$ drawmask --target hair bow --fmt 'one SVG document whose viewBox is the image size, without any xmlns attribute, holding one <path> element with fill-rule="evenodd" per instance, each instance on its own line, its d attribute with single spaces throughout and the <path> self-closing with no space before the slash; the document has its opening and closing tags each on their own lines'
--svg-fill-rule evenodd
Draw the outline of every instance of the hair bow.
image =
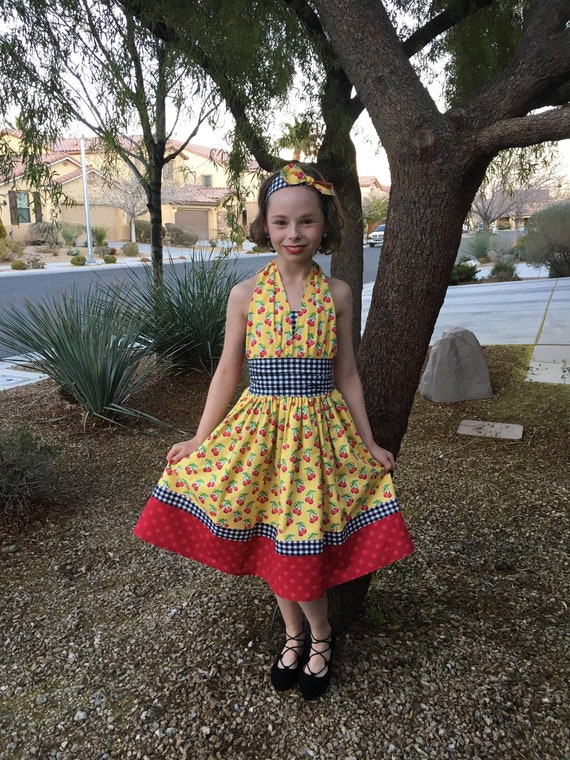
<svg viewBox="0 0 570 760">
<path fill-rule="evenodd" d="M 274 192 L 287 186 L 302 185 L 306 185 L 313 188 L 323 195 L 335 195 L 333 185 L 323 180 L 316 179 L 305 173 L 299 164 L 295 163 L 291 163 L 284 166 L 279 174 L 274 178 L 269 187 L 266 194 L 266 199 Z"/>
</svg>

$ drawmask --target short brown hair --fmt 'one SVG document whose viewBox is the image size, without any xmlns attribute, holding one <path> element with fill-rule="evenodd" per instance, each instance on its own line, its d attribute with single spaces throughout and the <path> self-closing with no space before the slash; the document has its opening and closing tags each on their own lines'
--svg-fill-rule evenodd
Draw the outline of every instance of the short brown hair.
<svg viewBox="0 0 570 760">
<path fill-rule="evenodd" d="M 342 211 L 335 195 L 324 195 L 315 190 L 319 196 L 320 203 L 327 226 L 326 232 L 318 250 L 323 253 L 331 253 L 339 248 L 342 240 L 342 230 L 344 223 Z M 260 188 L 258 196 L 258 204 L 259 210 L 257 215 L 250 226 L 249 239 L 257 245 L 264 246 L 268 243 L 267 233 L 265 228 L 267 215 L 268 197 L 267 191 L 274 179 L 280 174 L 281 170 L 278 170 L 265 179 Z M 326 180 L 313 165 L 298 163 L 305 174 L 321 181 Z M 308 185 L 298 185 L 306 187 Z"/>
</svg>

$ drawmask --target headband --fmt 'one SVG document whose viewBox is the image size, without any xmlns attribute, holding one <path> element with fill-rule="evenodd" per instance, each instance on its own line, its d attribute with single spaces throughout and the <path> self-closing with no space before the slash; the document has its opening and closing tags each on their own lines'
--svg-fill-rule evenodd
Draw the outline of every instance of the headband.
<svg viewBox="0 0 570 760">
<path fill-rule="evenodd" d="M 279 174 L 274 177 L 267 190 L 265 197 L 266 203 L 271 193 L 289 186 L 302 185 L 306 185 L 314 189 L 323 195 L 335 195 L 333 185 L 323 180 L 316 179 L 305 173 L 298 163 L 291 163 L 284 166 Z"/>
</svg>

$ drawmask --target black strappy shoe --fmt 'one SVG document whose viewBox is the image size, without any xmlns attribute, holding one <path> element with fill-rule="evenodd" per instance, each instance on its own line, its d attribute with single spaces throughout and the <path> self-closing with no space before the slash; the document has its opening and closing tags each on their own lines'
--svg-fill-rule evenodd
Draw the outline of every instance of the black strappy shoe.
<svg viewBox="0 0 570 760">
<path fill-rule="evenodd" d="M 331 628 L 331 635 L 323 640 L 315 639 L 311 634 L 311 645 L 306 666 L 310 672 L 307 673 L 304 668 L 299 675 L 299 685 L 302 696 L 306 700 L 313 700 L 319 698 L 326 690 L 330 682 L 332 671 L 333 654 L 336 641 L 334 633 Z M 316 671 L 311 670 L 309 664 L 310 660 L 313 655 L 320 655 L 323 662 L 322 667 Z M 329 645 L 321 652 L 315 650 L 313 644 L 324 644 L 325 642 Z M 329 659 L 325 656 L 330 652 Z"/>
<path fill-rule="evenodd" d="M 304 627 L 297 636 L 289 636 L 286 632 L 286 642 L 281 652 L 274 661 L 270 672 L 272 684 L 277 691 L 285 691 L 290 689 L 297 683 L 303 662 L 306 645 L 306 636 Z M 284 665 L 282 658 L 289 651 L 294 651 L 297 657 L 296 662 L 290 665 Z M 287 642 L 291 640 L 297 642 L 290 647 Z"/>
</svg>

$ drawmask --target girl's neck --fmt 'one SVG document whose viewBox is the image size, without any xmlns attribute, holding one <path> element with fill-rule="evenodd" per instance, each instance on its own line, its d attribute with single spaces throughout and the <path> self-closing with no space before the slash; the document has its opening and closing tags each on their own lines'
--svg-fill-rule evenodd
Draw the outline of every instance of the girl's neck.
<svg viewBox="0 0 570 760">
<path fill-rule="evenodd" d="M 285 291 L 285 295 L 291 311 L 299 311 L 301 308 L 307 280 L 313 266 L 313 259 L 300 265 L 293 262 L 282 262 L 277 259 L 276 264 L 283 287 Z"/>
<path fill-rule="evenodd" d="M 285 286 L 288 283 L 292 285 L 296 283 L 304 283 L 306 280 L 313 267 L 314 261 L 313 259 L 299 263 L 288 260 L 281 260 L 278 255 L 275 261 L 282 281 Z"/>
</svg>

